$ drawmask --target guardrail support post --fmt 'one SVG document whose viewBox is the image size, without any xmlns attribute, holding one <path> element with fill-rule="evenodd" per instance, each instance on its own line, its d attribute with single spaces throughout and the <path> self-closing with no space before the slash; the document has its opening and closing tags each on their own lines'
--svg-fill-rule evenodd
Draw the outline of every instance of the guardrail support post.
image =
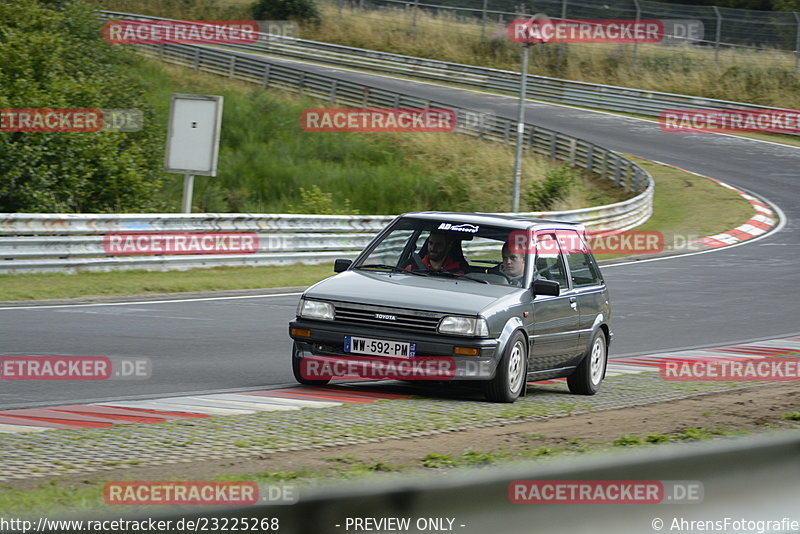
<svg viewBox="0 0 800 534">
<path fill-rule="evenodd" d="M 201 49 L 196 47 L 194 57 L 194 64 L 193 66 L 194 70 L 199 70 L 200 64 L 200 55 Z"/>
<path fill-rule="evenodd" d="M 369 87 L 364 86 L 363 97 L 363 106 L 366 107 L 368 106 L 369 92 Z"/>
<path fill-rule="evenodd" d="M 267 64 L 266 63 L 263 76 L 263 80 L 262 84 L 263 88 L 268 88 L 269 84 L 270 78 L 271 65 Z"/>
<path fill-rule="evenodd" d="M 550 135 L 550 156 L 552 159 L 556 159 L 557 153 L 557 135 L 554 131 Z"/>
<path fill-rule="evenodd" d="M 589 172 L 593 172 L 593 157 L 594 145 L 590 144 L 587 149 L 587 157 L 586 168 Z"/>
<path fill-rule="evenodd" d="M 617 188 L 621 187 L 621 158 L 617 157 L 616 161 L 614 179 L 614 184 Z"/>
<path fill-rule="evenodd" d="M 228 76 L 231 77 L 235 77 L 236 61 L 236 56 L 231 56 L 231 59 L 229 63 L 229 72 Z"/>
<path fill-rule="evenodd" d="M 575 162 L 577 149 L 577 141 L 575 138 L 571 138 L 569 144 L 569 156 L 568 161 L 570 166 L 575 166 Z"/>
<path fill-rule="evenodd" d="M 303 90 L 306 72 L 301 72 L 299 79 L 298 86 L 298 95 L 301 96 L 303 95 Z"/>
<path fill-rule="evenodd" d="M 503 139 L 504 137 L 504 144 L 507 145 L 509 144 L 510 130 L 510 122 L 506 121 L 505 123 L 504 132 Z"/>
<path fill-rule="evenodd" d="M 331 89 L 329 97 L 329 104 L 331 105 L 335 105 L 336 103 L 336 97 L 338 84 L 338 80 L 334 79 L 331 85 Z"/>
</svg>

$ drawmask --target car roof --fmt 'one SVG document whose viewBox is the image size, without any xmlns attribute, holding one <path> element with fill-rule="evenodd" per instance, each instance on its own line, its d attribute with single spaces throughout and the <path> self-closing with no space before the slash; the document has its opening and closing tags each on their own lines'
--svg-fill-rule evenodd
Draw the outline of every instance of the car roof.
<svg viewBox="0 0 800 534">
<path fill-rule="evenodd" d="M 538 227 L 557 228 L 562 228 L 576 230 L 583 229 L 583 225 L 575 223 L 529 217 L 516 214 L 500 214 L 473 212 L 452 212 L 429 211 L 425 212 L 411 212 L 402 214 L 401 217 L 450 222 L 490 225 L 520 229 L 526 229 Z"/>
</svg>

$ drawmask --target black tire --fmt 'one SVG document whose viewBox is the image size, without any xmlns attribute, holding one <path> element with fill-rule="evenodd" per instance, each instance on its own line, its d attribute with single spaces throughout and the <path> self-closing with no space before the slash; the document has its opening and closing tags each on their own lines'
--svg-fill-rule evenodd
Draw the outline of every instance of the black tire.
<svg viewBox="0 0 800 534">
<path fill-rule="evenodd" d="M 525 336 L 518 330 L 511 337 L 499 362 L 495 377 L 486 384 L 485 393 L 487 399 L 494 402 L 512 403 L 519 397 L 525 386 L 527 366 L 527 344 Z"/>
<path fill-rule="evenodd" d="M 292 358 L 292 368 L 295 379 L 298 383 L 311 386 L 322 386 L 327 385 L 330 381 L 330 379 L 314 380 L 307 379 L 302 376 L 300 363 L 302 359 L 297 357 L 298 348 L 296 341 L 293 345 Z"/>
<path fill-rule="evenodd" d="M 583 359 L 573 374 L 567 377 L 567 382 L 569 389 L 573 394 L 588 395 L 594 395 L 599 389 L 605 374 L 608 358 L 607 343 L 605 335 L 600 328 L 594 335 L 585 355 Z"/>
</svg>

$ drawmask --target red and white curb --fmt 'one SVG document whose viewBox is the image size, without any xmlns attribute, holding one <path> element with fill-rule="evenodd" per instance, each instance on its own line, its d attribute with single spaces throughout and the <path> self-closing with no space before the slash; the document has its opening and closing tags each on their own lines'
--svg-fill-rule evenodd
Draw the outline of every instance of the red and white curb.
<svg viewBox="0 0 800 534">
<path fill-rule="evenodd" d="M 242 415 L 268 411 L 288 411 L 306 408 L 324 408 L 344 404 L 369 403 L 385 399 L 402 399 L 411 397 L 407 395 L 357 390 L 344 386 L 314 387 L 303 387 L 234 393 L 161 398 L 149 400 L 119 401 L 80 405 L 63 405 L 50 407 L 0 410 L 0 433 L 34 432 L 57 429 L 100 428 L 133 423 L 155 423 L 178 419 L 204 418 L 225 415 Z"/>
<path fill-rule="evenodd" d="M 750 220 L 734 229 L 718 234 L 702 238 L 693 242 L 701 245 L 705 245 L 713 248 L 717 248 L 731 245 L 757 237 L 766 233 L 778 223 L 778 218 L 771 208 L 762 201 L 751 195 L 719 180 L 707 177 L 707 178 L 716 182 L 720 185 L 739 194 L 752 205 L 756 213 Z"/>
<path fill-rule="evenodd" d="M 607 366 L 606 377 L 628 374 L 636 374 L 656 370 L 666 361 L 682 363 L 687 362 L 698 362 L 741 361 L 771 357 L 794 356 L 800 356 L 800 336 L 780 338 L 738 345 L 732 345 L 694 350 L 667 352 L 638 356 L 610 359 Z M 552 384 L 562 382 L 566 379 L 556 379 L 534 382 L 530 384 Z"/>
</svg>

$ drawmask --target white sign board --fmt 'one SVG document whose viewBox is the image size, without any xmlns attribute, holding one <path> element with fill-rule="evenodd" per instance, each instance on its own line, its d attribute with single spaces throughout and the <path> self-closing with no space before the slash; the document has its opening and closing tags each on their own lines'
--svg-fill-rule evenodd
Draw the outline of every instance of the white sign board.
<svg viewBox="0 0 800 534">
<path fill-rule="evenodd" d="M 221 124 L 223 100 L 222 96 L 180 94 L 172 94 L 168 132 L 165 168 L 166 172 L 194 175 L 216 176 L 216 172 Z"/>
</svg>

